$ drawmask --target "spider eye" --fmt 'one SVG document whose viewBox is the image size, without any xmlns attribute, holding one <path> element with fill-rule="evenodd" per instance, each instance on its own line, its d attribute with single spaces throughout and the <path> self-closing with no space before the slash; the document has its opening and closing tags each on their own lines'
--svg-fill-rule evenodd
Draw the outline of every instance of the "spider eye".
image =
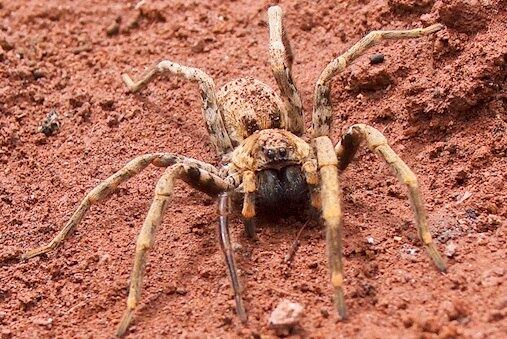
<svg viewBox="0 0 507 339">
<path fill-rule="evenodd" d="M 270 159 L 274 159 L 276 155 L 275 151 L 272 149 L 267 149 L 265 152 L 266 156 Z"/>
<path fill-rule="evenodd" d="M 287 154 L 287 149 L 284 147 L 279 148 L 279 154 L 281 158 L 285 158 Z"/>
</svg>

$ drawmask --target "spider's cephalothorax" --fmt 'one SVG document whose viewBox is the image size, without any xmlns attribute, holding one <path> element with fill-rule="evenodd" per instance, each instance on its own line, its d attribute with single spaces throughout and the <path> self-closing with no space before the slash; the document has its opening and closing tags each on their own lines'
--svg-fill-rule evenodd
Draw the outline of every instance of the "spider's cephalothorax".
<svg viewBox="0 0 507 339">
<path fill-rule="evenodd" d="M 149 68 L 134 82 L 126 73 L 122 78 L 132 93 L 140 90 L 161 73 L 169 73 L 198 83 L 201 91 L 204 119 L 213 144 L 222 158 L 221 168 L 190 158 L 170 153 L 156 153 L 139 156 L 88 193 L 68 222 L 56 237 L 46 245 L 29 251 L 22 256 L 26 259 L 49 251 L 60 245 L 70 232 L 82 219 L 90 206 L 107 197 L 118 186 L 151 164 L 167 168 L 156 187 L 155 196 L 137 240 L 135 256 L 126 311 L 116 333 L 121 336 L 127 330 L 140 297 L 142 274 L 148 249 L 152 246 L 154 230 L 160 225 L 163 213 L 172 194 L 176 179 L 181 179 L 195 188 L 212 196 L 219 196 L 220 240 L 234 292 L 237 314 L 243 322 L 247 321 L 228 230 L 228 221 L 230 193 L 239 194 L 242 200 L 242 214 L 248 234 L 255 237 L 254 217 L 256 213 L 268 209 L 276 210 L 282 204 L 290 207 L 309 201 L 313 207 L 320 211 L 326 230 L 327 252 L 335 303 L 340 318 L 346 317 L 343 288 L 343 275 L 341 241 L 342 233 L 339 175 L 351 161 L 360 144 L 364 141 L 370 149 L 387 162 L 402 183 L 407 186 L 419 234 L 434 263 L 443 272 L 446 267 L 430 235 L 422 199 L 415 175 L 390 147 L 382 134 L 374 128 L 363 124 L 352 125 L 334 147 L 329 137 L 332 115 L 330 92 L 331 79 L 370 47 L 384 39 L 416 38 L 433 33 L 443 28 L 439 23 L 420 29 L 371 32 L 326 66 L 316 82 L 312 120 L 311 142 L 303 141 L 304 124 L 300 97 L 293 80 L 291 71 L 293 56 L 282 23 L 282 9 L 274 5 L 268 11 L 271 65 L 281 96 L 263 83 L 252 78 L 244 78 L 230 82 L 217 91 L 211 77 L 200 69 L 183 66 L 168 60 L 164 60 Z"/>
<path fill-rule="evenodd" d="M 303 140 L 287 130 L 279 129 L 265 129 L 256 131 L 245 139 L 232 153 L 228 171 L 234 173 L 242 173 L 245 179 L 243 183 L 245 195 L 243 207 L 244 212 L 245 224 L 250 235 L 254 236 L 253 223 L 252 219 L 256 208 L 265 213 L 271 211 L 287 212 L 296 211 L 296 207 L 304 206 L 308 201 L 309 185 L 317 185 L 317 169 L 312 148 Z M 255 177 L 255 182 L 248 180 Z"/>
</svg>

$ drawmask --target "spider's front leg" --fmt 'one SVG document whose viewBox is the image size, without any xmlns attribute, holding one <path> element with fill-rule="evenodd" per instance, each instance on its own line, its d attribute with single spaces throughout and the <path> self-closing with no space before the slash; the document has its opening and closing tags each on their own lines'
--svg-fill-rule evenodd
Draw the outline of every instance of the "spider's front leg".
<svg viewBox="0 0 507 339">
<path fill-rule="evenodd" d="M 342 217 L 339 181 L 338 160 L 333 148 L 331 140 L 326 136 L 315 138 L 315 144 L 321 183 L 320 191 L 321 197 L 322 215 L 326 228 L 326 238 L 328 257 L 328 263 L 330 268 L 332 285 L 334 289 L 334 301 L 341 319 L 346 319 L 347 313 L 344 298 L 343 285 L 342 242 Z"/>
<path fill-rule="evenodd" d="M 445 272 L 446 266 L 433 240 L 429 230 L 423 201 L 416 176 L 397 154 L 393 151 L 380 131 L 370 126 L 363 124 L 357 124 L 350 127 L 347 132 L 343 135 L 340 141 L 335 148 L 337 155 L 340 160 L 339 167 L 343 171 L 351 161 L 362 141 L 366 141 L 369 149 L 376 154 L 385 160 L 389 166 L 393 169 L 400 181 L 407 186 L 411 203 L 414 213 L 419 235 L 433 261 L 440 271 Z"/>
<path fill-rule="evenodd" d="M 143 273 L 146 260 L 147 252 L 152 247 L 154 233 L 156 229 L 161 223 L 163 214 L 166 208 L 174 189 L 174 185 L 177 179 L 181 179 L 189 184 L 193 187 L 199 190 L 212 195 L 232 189 L 230 184 L 216 175 L 194 165 L 178 163 L 168 168 L 158 182 L 155 191 L 155 196 L 147 215 L 142 228 L 137 239 L 135 254 L 134 264 L 131 276 L 129 294 L 127 301 L 127 308 L 118 326 L 117 335 L 122 336 L 126 331 L 131 322 L 134 311 L 140 299 L 142 278 Z"/>
<path fill-rule="evenodd" d="M 408 30 L 397 30 L 373 31 L 369 33 L 355 44 L 351 48 L 341 55 L 330 62 L 321 73 L 316 83 L 314 95 L 314 110 L 312 116 L 312 133 L 313 137 L 329 135 L 330 127 L 333 119 L 332 112 L 330 90 L 331 92 L 331 80 L 335 75 L 343 70 L 368 49 L 383 40 L 417 38 L 425 36 L 437 32 L 445 27 L 441 24 L 435 24 L 424 28 L 419 28 Z"/>
<path fill-rule="evenodd" d="M 137 81 L 133 81 L 128 74 L 123 74 L 122 79 L 131 92 L 136 92 L 142 89 L 158 75 L 165 73 L 169 73 L 198 83 L 200 88 L 203 105 L 203 112 L 207 128 L 211 141 L 221 155 L 226 154 L 233 150 L 233 146 L 224 124 L 223 117 L 217 98 L 215 85 L 213 79 L 206 73 L 200 69 L 181 65 L 169 60 L 163 60 L 148 69 L 141 75 Z"/>
</svg>

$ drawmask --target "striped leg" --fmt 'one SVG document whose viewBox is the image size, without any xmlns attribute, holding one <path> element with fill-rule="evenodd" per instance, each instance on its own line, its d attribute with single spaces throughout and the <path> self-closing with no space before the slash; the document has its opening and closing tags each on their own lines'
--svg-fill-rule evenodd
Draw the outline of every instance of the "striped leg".
<svg viewBox="0 0 507 339">
<path fill-rule="evenodd" d="M 342 218 L 339 181 L 337 165 L 338 161 L 330 139 L 326 135 L 315 139 L 319 171 L 321 178 L 321 191 L 322 217 L 326 227 L 326 237 L 328 256 L 332 285 L 334 289 L 334 300 L 336 307 L 341 319 L 345 319 L 347 315 L 344 299 L 343 284 L 342 244 Z"/>
<path fill-rule="evenodd" d="M 314 109 L 312 119 L 313 137 L 328 135 L 332 121 L 332 112 L 330 92 L 331 79 L 338 73 L 342 71 L 369 48 L 383 40 L 396 39 L 417 38 L 431 34 L 441 30 L 444 26 L 440 24 L 435 24 L 428 27 L 408 30 L 399 30 L 373 31 L 369 33 L 344 53 L 329 63 L 321 73 L 316 83 L 314 97 Z"/>
<path fill-rule="evenodd" d="M 132 160 L 128 163 L 120 170 L 105 180 L 89 192 L 81 202 L 77 209 L 63 228 L 48 244 L 31 250 L 22 255 L 21 259 L 27 259 L 51 251 L 60 245 L 65 239 L 73 228 L 75 228 L 81 221 L 90 207 L 95 204 L 111 195 L 118 186 L 143 170 L 150 164 L 160 167 L 166 167 L 178 163 L 184 163 L 190 166 L 203 168 L 207 171 L 218 173 L 218 169 L 213 166 L 194 159 L 184 157 L 168 153 L 155 153 L 140 156 Z"/>
<path fill-rule="evenodd" d="M 163 214 L 173 192 L 176 179 L 181 179 L 189 184 L 193 187 L 208 193 L 215 192 L 221 192 L 232 189 L 229 184 L 214 174 L 208 172 L 194 165 L 179 163 L 168 168 L 158 182 L 155 191 L 155 197 L 149 210 L 142 228 L 137 239 L 134 264 L 131 276 L 129 294 L 127 302 L 127 308 L 118 326 L 117 335 L 122 336 L 126 331 L 132 319 L 135 308 L 140 300 L 142 279 L 146 260 L 147 252 L 151 247 L 153 242 L 154 233 L 156 229 L 161 223 Z"/>
<path fill-rule="evenodd" d="M 350 127 L 348 131 L 343 135 L 339 143 L 336 145 L 335 150 L 340 161 L 340 170 L 344 170 L 350 162 L 362 141 L 366 141 L 369 149 L 376 154 L 385 160 L 389 166 L 393 169 L 400 181 L 408 187 L 409 196 L 415 216 L 416 223 L 419 235 L 423 242 L 430 256 L 440 271 L 445 272 L 446 266 L 433 240 L 428 227 L 424 205 L 416 176 L 397 154 L 396 154 L 388 144 L 386 138 L 376 129 L 370 126 L 362 124 L 358 124 Z"/>
<path fill-rule="evenodd" d="M 298 91 L 292 78 L 292 74 L 291 69 L 293 60 L 293 56 L 289 41 L 284 28 L 282 20 L 283 14 L 282 9 L 278 6 L 273 6 L 268 9 L 268 16 L 270 35 L 270 42 L 269 46 L 270 60 L 273 73 L 281 92 L 287 114 L 285 118 L 286 123 L 285 128 L 297 135 L 302 135 L 304 132 L 304 125 L 301 100 Z"/>
<path fill-rule="evenodd" d="M 122 75 L 123 80 L 131 92 L 135 92 L 143 88 L 154 79 L 156 75 L 168 72 L 180 77 L 193 81 L 198 82 L 201 91 L 201 95 L 203 103 L 203 112 L 207 128 L 211 141 L 221 155 L 226 154 L 233 150 L 232 144 L 224 124 L 220 107 L 217 100 L 215 85 L 213 80 L 210 76 L 200 69 L 183 66 L 168 60 L 163 60 L 148 69 L 140 76 L 138 80 L 134 82 L 127 73 Z"/>
</svg>

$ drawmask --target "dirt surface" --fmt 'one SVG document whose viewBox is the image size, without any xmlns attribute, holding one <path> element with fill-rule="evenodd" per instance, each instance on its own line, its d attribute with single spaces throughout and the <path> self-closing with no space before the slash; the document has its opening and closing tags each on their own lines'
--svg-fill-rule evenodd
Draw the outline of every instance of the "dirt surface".
<svg viewBox="0 0 507 339">
<path fill-rule="evenodd" d="M 345 293 L 350 319 L 339 323 L 332 305 L 323 228 L 312 222 L 302 233 L 301 245 L 290 267 L 282 263 L 305 219 L 292 217 L 260 225 L 257 243 L 245 237 L 239 218 L 233 220 L 232 231 L 250 324 L 242 326 L 234 314 L 232 293 L 216 235 L 217 219 L 215 201 L 180 184 L 149 257 L 141 303 L 128 336 L 134 338 L 173 337 L 270 337 L 276 335 L 268 326 L 269 314 L 283 297 L 306 306 L 295 337 L 505 338 L 507 334 L 507 207 L 506 201 L 507 139 L 506 61 L 507 57 L 506 2 L 497 0 L 459 0 L 443 1 L 383 0 L 379 1 L 282 1 L 285 21 L 295 55 L 294 76 L 301 94 L 309 127 L 314 82 L 327 63 L 372 29 L 419 27 L 441 21 L 448 28 L 424 39 L 380 43 L 335 79 L 332 96 L 335 111 L 334 140 L 352 123 L 369 123 L 384 132 L 394 148 L 419 176 L 434 236 L 449 265 L 448 274 L 440 274 L 425 253 L 418 238 L 404 188 L 397 182 L 385 164 L 364 149 L 343 176 Z M 119 75 L 126 71 L 135 76 L 158 59 L 167 58 L 206 70 L 219 85 L 236 78 L 251 75 L 275 87 L 268 62 L 266 11 L 269 1 L 148 1 L 137 11 L 133 1 L 1 1 L 0 7 L 0 337 L 71 337 L 102 338 L 112 336 L 124 309 L 136 238 L 162 169 L 150 168 L 120 187 L 110 200 L 95 206 L 62 247 L 47 255 L 22 262 L 17 259 L 22 251 L 48 242 L 61 228 L 86 193 L 136 155 L 157 151 L 172 151 L 218 164 L 201 118 L 199 92 L 194 84 L 166 79 L 153 83 L 139 95 L 127 94 Z M 377 52 L 384 55 L 384 63 L 371 65 L 368 58 Z"/>
</svg>

